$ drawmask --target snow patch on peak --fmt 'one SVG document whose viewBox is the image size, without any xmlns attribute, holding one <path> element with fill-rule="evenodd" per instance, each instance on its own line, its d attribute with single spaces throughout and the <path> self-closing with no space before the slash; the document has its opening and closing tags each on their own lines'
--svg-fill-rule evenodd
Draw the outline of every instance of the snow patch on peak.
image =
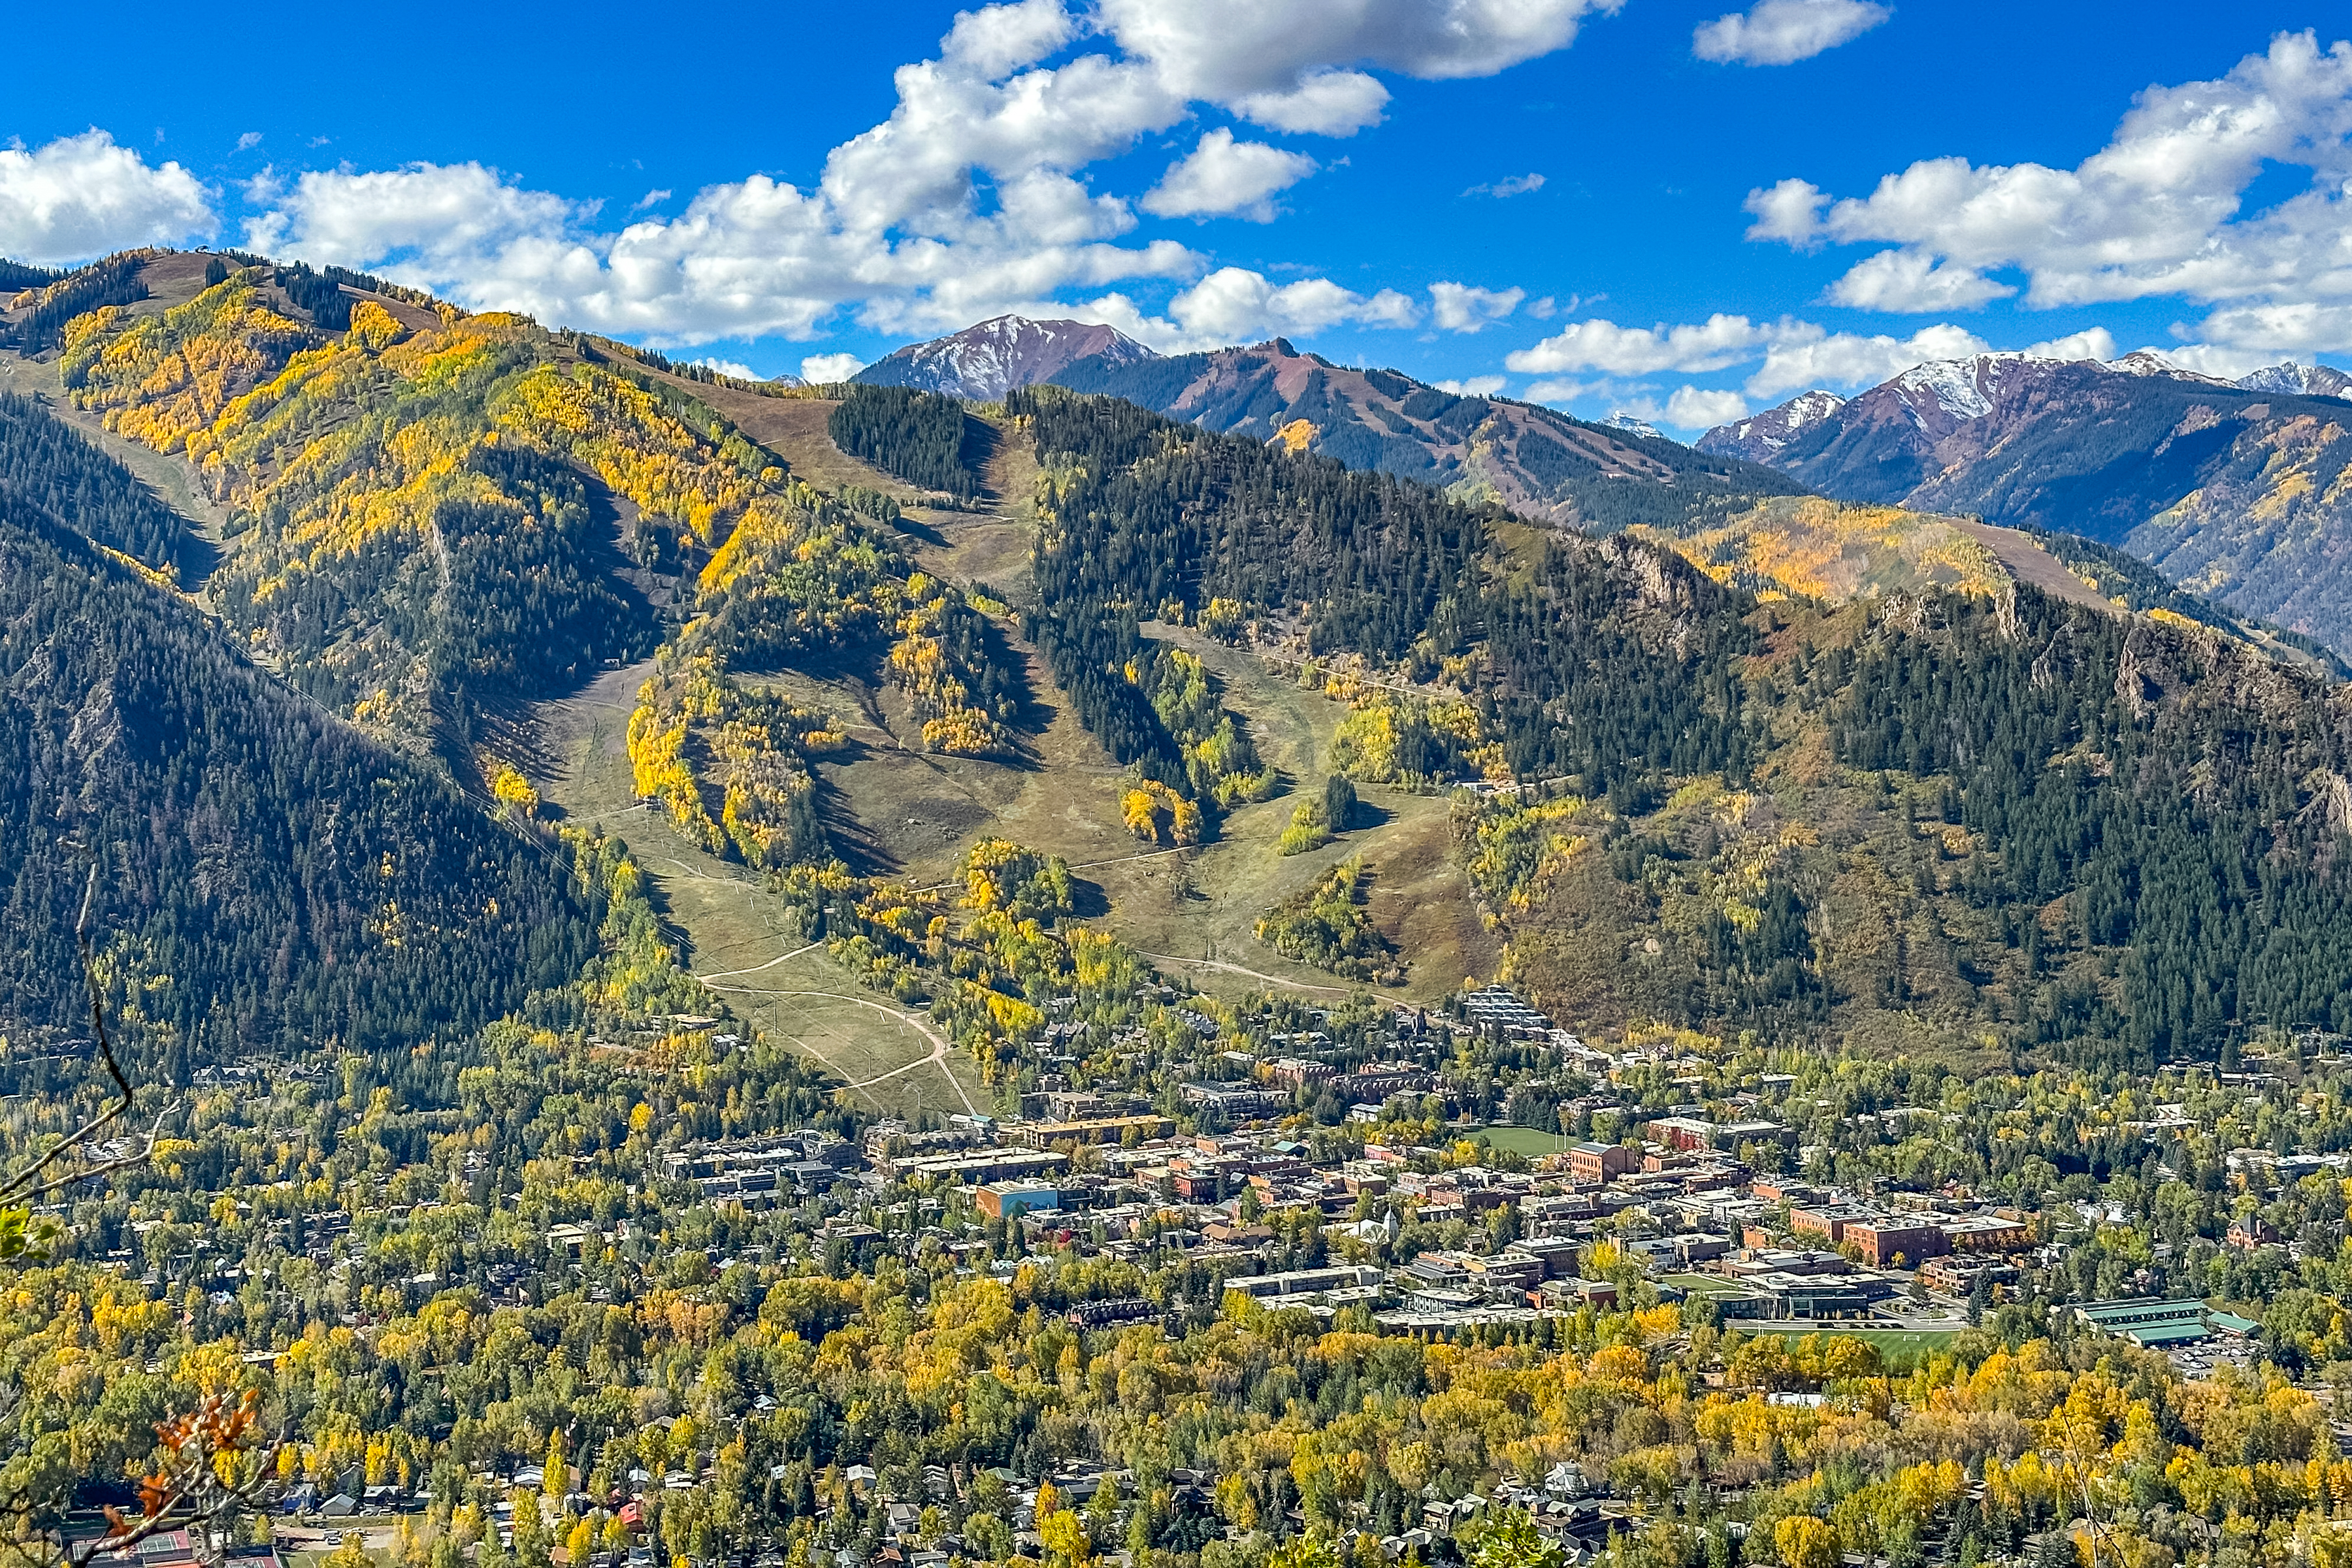
<svg viewBox="0 0 2352 1568">
<path fill-rule="evenodd" d="M 2141 349 L 2105 363 L 2104 368 L 2114 373 L 2144 376 L 2158 375 L 2177 376 L 2181 374 L 2179 368 L 2161 354 L 2151 349 Z"/>
<path fill-rule="evenodd" d="M 2301 364 L 2292 361 L 2259 369 L 2237 379 L 2233 384 L 2242 388 L 2273 394 L 2346 397 L 2352 385 L 2352 376 L 2328 366 Z"/>
<path fill-rule="evenodd" d="M 2042 374 L 2067 362 L 2017 351 L 1997 351 L 1958 359 L 1927 362 L 1899 374 L 1875 390 L 1892 393 L 1918 428 L 1939 425 L 1948 429 L 1990 414 L 2004 388 Z"/>
<path fill-rule="evenodd" d="M 1986 355 L 1957 360 L 1930 361 L 1906 371 L 1885 384 L 1904 401 L 1915 422 L 1922 422 L 1932 413 L 1940 413 L 1956 423 L 1974 419 L 1990 411 L 1992 399 L 1985 384 L 1989 379 L 1987 362 L 2000 356 Z"/>
<path fill-rule="evenodd" d="M 2113 361 L 2105 362 L 2098 367 L 2110 373 L 2147 377 L 2153 376 L 2219 386 L 2232 385 L 2231 382 L 2182 367 L 2154 349 L 2143 348 Z"/>
<path fill-rule="evenodd" d="M 1105 324 L 1060 320 L 1041 322 L 1013 314 L 989 319 L 950 336 L 902 348 L 858 374 L 857 380 L 873 384 L 917 386 L 968 398 L 997 398 L 1012 388 L 1042 383 L 1079 358 L 1100 357 L 1119 364 L 1156 357 L 1150 349 Z"/>
<path fill-rule="evenodd" d="M 1698 449 L 1715 456 L 1737 457 L 1752 461 L 1769 461 L 1790 443 L 1844 407 L 1847 400 L 1833 392 L 1818 388 L 1804 392 L 1777 406 L 1709 430 L 1697 442 Z"/>
<path fill-rule="evenodd" d="M 1660 431 L 1651 423 L 1623 411 L 1617 411 L 1598 423 L 1603 426 L 1646 437 L 1662 438 Z"/>
</svg>

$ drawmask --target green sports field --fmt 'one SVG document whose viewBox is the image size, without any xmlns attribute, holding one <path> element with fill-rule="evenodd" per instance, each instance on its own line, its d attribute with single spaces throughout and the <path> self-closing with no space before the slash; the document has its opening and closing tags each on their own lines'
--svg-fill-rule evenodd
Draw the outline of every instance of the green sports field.
<svg viewBox="0 0 2352 1568">
<path fill-rule="evenodd" d="M 1472 1137 L 1486 1139 L 1496 1150 L 1533 1158 L 1559 1152 L 1569 1147 L 1571 1141 L 1559 1134 L 1517 1125 L 1497 1125 L 1485 1128 Z"/>
</svg>

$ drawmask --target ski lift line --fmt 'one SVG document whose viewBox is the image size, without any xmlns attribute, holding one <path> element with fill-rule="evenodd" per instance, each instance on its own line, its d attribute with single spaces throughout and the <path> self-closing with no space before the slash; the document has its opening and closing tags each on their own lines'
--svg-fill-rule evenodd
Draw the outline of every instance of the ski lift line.
<svg viewBox="0 0 2352 1568">
<path fill-rule="evenodd" d="M 950 1044 L 946 1037 L 912 1014 L 904 1013 L 863 997 L 824 991 L 773 993 L 780 999 L 792 996 L 820 996 L 851 1003 L 880 1013 L 907 1024 L 932 1044 L 932 1052 L 923 1059 L 848 1087 L 856 1090 L 930 1062 L 937 1062 L 970 1113 L 980 1114 L 977 1107 L 947 1065 Z"/>
<path fill-rule="evenodd" d="M 779 1020 L 772 1023 L 771 1027 L 794 1043 L 820 1064 L 845 1083 L 849 1076 L 803 1036 L 785 1027 Z M 720 985 L 711 987 L 715 991 L 737 992 L 749 995 L 763 994 L 751 988 Z M 771 1011 L 781 1013 L 781 1008 L 771 1002 Z"/>
<path fill-rule="evenodd" d="M 777 966 L 824 945 L 821 941 L 812 942 L 755 966 L 697 975 L 697 979 L 706 984 L 718 980 L 739 977 L 758 973 Z"/>
</svg>

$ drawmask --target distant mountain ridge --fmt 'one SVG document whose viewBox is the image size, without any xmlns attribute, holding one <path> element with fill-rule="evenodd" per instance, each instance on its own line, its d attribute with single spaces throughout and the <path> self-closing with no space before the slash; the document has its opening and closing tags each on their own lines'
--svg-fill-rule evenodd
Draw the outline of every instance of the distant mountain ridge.
<svg viewBox="0 0 2352 1568">
<path fill-rule="evenodd" d="M 2235 384 L 2250 390 L 2345 398 L 2352 397 L 2352 376 L 2329 366 L 2305 365 L 2291 362 L 2263 368 L 2238 379 Z"/>
<path fill-rule="evenodd" d="M 973 400 L 995 400 L 1013 389 L 1044 383 L 1074 363 L 1088 359 L 1115 366 L 1156 360 L 1155 352 L 1108 325 L 1064 320 L 1039 321 L 1007 314 L 983 321 L 948 336 L 901 348 L 851 377 L 856 384 L 912 387 Z"/>
<path fill-rule="evenodd" d="M 1816 388 L 1763 413 L 1713 428 L 1701 440 L 1697 448 L 1718 455 L 1767 464 L 1795 438 L 1841 408 L 1846 400 L 1833 393 Z"/>
<path fill-rule="evenodd" d="M 2113 362 L 2063 362 L 2007 353 L 1923 363 L 1842 404 L 1817 391 L 1704 435 L 1699 451 L 1765 463 L 1835 499 L 1980 517 L 1997 524 L 2076 534 L 2130 552 L 2183 587 L 2347 651 L 2352 649 L 2352 574 L 2336 564 L 2352 542 L 2352 378 L 2326 366 L 2274 365 L 2231 383 L 2182 369 L 2147 351 Z"/>
<path fill-rule="evenodd" d="M 1492 501 L 1533 520 L 1601 532 L 1636 524 L 1678 528 L 1744 509 L 1761 497 L 1801 493 L 1803 487 L 1766 467 L 1706 454 L 1624 427 L 1582 421 L 1539 405 L 1496 397 L 1455 395 L 1391 370 L 1341 366 L 1277 338 L 1253 346 L 1123 363 L 1100 357 L 1076 362 L 1049 380 L 1070 390 L 1112 395 L 1212 431 L 1293 443 L 1359 470 L 1378 471 L 1437 486 L 1457 500 Z"/>
</svg>

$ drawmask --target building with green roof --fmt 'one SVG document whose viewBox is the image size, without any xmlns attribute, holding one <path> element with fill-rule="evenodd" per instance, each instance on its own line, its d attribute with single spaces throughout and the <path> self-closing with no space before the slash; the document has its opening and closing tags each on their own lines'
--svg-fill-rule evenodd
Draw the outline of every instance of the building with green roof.
<svg viewBox="0 0 2352 1568">
<path fill-rule="evenodd" d="M 2210 1338 L 2214 1324 L 2208 1321 L 2215 1317 L 2201 1300 L 2156 1300 L 2141 1299 L 2086 1303 L 2074 1309 L 2077 1321 L 2103 1331 L 2124 1338 L 2145 1349 L 2192 1342 Z"/>
</svg>

